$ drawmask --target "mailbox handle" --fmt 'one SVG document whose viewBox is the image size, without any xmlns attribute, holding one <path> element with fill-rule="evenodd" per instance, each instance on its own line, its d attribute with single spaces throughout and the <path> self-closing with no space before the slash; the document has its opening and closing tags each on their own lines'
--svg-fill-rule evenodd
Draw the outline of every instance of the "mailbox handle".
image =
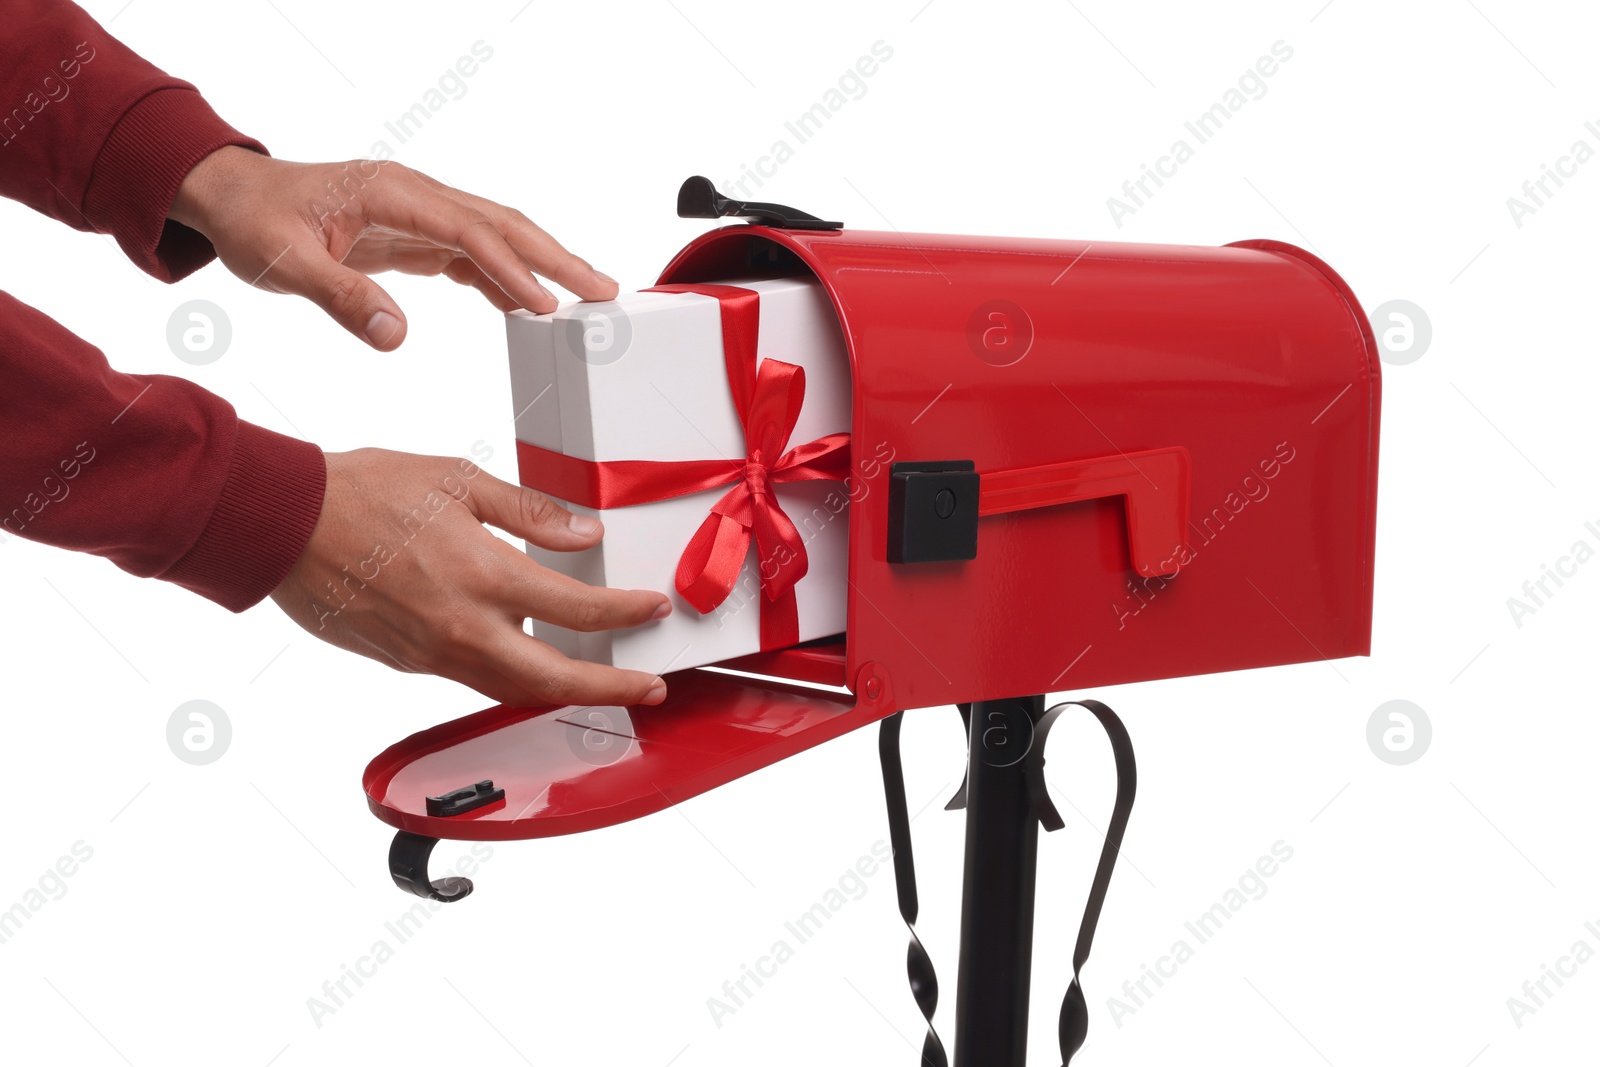
<svg viewBox="0 0 1600 1067">
<path fill-rule="evenodd" d="M 721 194 L 706 177 L 695 175 L 685 180 L 678 193 L 677 215 L 687 218 L 749 217 L 774 228 L 808 230 L 840 230 L 843 222 L 824 220 L 795 208 L 773 203 L 734 200 Z"/>
<path fill-rule="evenodd" d="M 1185 447 L 1174 447 L 981 474 L 978 511 L 979 517 L 1120 495 L 1125 501 L 1130 557 L 1136 572 L 1145 577 L 1172 575 L 1179 568 L 1190 504 L 1191 460 Z"/>
</svg>

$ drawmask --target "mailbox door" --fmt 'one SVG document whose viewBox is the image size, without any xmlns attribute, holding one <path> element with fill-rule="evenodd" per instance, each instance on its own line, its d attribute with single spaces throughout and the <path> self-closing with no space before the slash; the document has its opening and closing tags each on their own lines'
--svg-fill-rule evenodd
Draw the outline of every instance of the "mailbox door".
<svg viewBox="0 0 1600 1067">
<path fill-rule="evenodd" d="M 1367 654 L 1369 650 L 1380 376 L 1371 329 L 1348 287 L 1324 263 L 1292 246 L 1262 240 L 1212 248 L 843 231 L 789 231 L 735 224 L 701 236 L 666 267 L 661 282 L 701 282 L 757 272 L 813 271 L 833 298 L 850 350 L 855 380 L 847 679 L 858 694 L 868 680 L 902 708 Z M 890 464 L 970 460 L 980 475 L 1174 449 L 1186 450 L 1190 464 L 1184 543 L 1173 546 L 1175 575 L 1141 576 L 1131 564 L 1126 502 L 1117 496 L 988 515 L 979 520 L 976 558 L 959 562 L 890 563 Z"/>
<path fill-rule="evenodd" d="M 854 701 L 847 694 L 742 678 L 702 669 L 671 674 L 668 699 L 661 705 L 626 707 L 495 707 L 419 732 L 391 746 L 370 762 L 363 781 L 372 813 L 395 828 L 428 837 L 464 840 L 514 840 L 583 832 L 643 817 L 887 716 L 894 710 L 882 702 Z M 433 810 L 429 801 L 484 781 L 499 791 L 494 800 L 450 815 Z"/>
</svg>

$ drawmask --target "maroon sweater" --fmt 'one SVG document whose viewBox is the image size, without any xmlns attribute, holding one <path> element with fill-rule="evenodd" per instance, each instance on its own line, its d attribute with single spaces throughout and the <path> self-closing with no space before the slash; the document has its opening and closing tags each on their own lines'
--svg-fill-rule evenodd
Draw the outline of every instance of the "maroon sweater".
<svg viewBox="0 0 1600 1067">
<path fill-rule="evenodd" d="M 179 377 L 117 373 L 100 352 L 40 312 L 0 292 L 0 533 L 104 556 L 132 574 L 175 582 L 236 612 L 253 605 L 278 586 L 306 545 L 323 505 L 325 463 L 318 447 L 242 421 L 228 402 Z M 164 282 L 185 277 L 215 257 L 204 236 L 165 217 L 184 176 L 206 155 L 227 144 L 266 150 L 219 119 L 192 85 L 164 74 L 117 41 L 81 9 L 62 0 L 6 0 L 0 31 L 0 109 L 0 175 L 0 192 L 77 229 L 110 234 L 137 266 Z"/>
</svg>

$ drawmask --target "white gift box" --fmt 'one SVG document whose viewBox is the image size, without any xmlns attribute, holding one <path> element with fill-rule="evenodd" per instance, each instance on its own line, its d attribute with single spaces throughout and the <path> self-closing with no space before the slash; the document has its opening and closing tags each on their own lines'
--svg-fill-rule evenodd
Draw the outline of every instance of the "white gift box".
<svg viewBox="0 0 1600 1067">
<path fill-rule="evenodd" d="M 516 431 L 519 441 L 586 461 L 745 461 L 746 444 L 723 357 L 721 308 L 714 296 L 638 291 L 612 301 L 570 304 L 544 316 L 512 311 L 507 324 Z M 599 511 L 562 500 L 575 513 L 598 516 L 606 528 L 600 545 L 580 552 L 557 552 L 529 544 L 526 551 L 540 564 L 594 586 L 657 589 L 671 598 L 674 612 L 665 619 L 624 630 L 580 633 L 534 619 L 533 634 L 571 657 L 659 674 L 760 651 L 760 614 L 764 607 L 754 546 L 749 550 L 734 590 L 722 604 L 703 616 L 673 586 L 680 555 L 729 484 L 671 499 Z M 831 303 L 814 278 L 784 278 L 723 282 L 759 293 L 758 361 L 771 358 L 804 368 L 804 403 L 785 450 L 850 429 L 852 385 L 843 338 Z M 801 481 L 775 484 L 776 499 L 802 536 L 809 565 L 795 588 L 800 641 L 845 631 L 848 488 L 840 481 Z"/>
</svg>

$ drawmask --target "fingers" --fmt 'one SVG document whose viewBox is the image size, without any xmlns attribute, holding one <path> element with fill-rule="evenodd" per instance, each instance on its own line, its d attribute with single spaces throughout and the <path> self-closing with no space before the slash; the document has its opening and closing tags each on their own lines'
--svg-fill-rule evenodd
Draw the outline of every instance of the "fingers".
<svg viewBox="0 0 1600 1067">
<path fill-rule="evenodd" d="M 461 624 L 442 628 L 434 648 L 435 659 L 425 665 L 428 671 L 466 684 L 490 697 L 508 704 L 524 706 L 539 704 L 599 706 L 619 706 L 661 703 L 666 697 L 666 684 L 659 676 L 570 659 L 548 645 L 530 637 L 508 622 L 497 624 L 480 615 L 470 616 Z"/>
<path fill-rule="evenodd" d="M 617 282 L 593 268 L 589 263 L 568 250 L 547 232 L 518 211 L 495 202 L 451 187 L 419 172 L 413 172 L 435 195 L 450 201 L 488 220 L 529 267 L 585 300 L 609 300 L 615 298 L 619 290 Z M 547 308 L 526 304 L 529 310 L 541 312 L 555 308 L 553 303 Z"/>
<path fill-rule="evenodd" d="M 485 592 L 520 621 L 529 617 L 585 632 L 634 626 L 667 616 L 671 610 L 670 602 L 662 592 L 594 587 L 539 566 L 507 543 L 494 538 L 491 548 L 506 567 Z M 601 529 L 597 520 L 572 513 L 542 493 L 502 481 L 480 471 L 463 501 L 477 518 L 543 547 L 566 551 L 588 548 L 599 541 Z"/>
<path fill-rule="evenodd" d="M 415 235 L 461 252 L 522 307 L 537 313 L 553 311 L 558 303 L 555 297 L 536 280 L 528 264 L 491 219 L 471 205 L 443 193 L 436 183 L 412 172 L 416 180 L 375 185 L 382 192 L 367 199 L 367 221 Z"/>
<path fill-rule="evenodd" d="M 628 590 L 593 586 L 541 566 L 513 546 L 495 538 L 493 549 L 505 566 L 505 572 L 483 595 L 499 605 L 520 625 L 523 619 L 532 618 L 582 632 L 592 632 L 638 626 L 667 616 L 672 611 L 670 602 L 663 593 L 649 590 Z"/>
<path fill-rule="evenodd" d="M 549 647 L 524 636 L 523 640 L 529 643 L 529 653 L 522 662 L 507 664 L 510 680 L 520 686 L 528 687 L 552 702 L 589 706 L 655 705 L 665 701 L 667 685 L 659 676 L 570 659 Z"/>
<path fill-rule="evenodd" d="M 502 288 L 491 280 L 469 259 L 459 257 L 450 261 L 442 273 L 453 281 L 477 289 L 500 312 L 510 312 L 520 307 L 516 300 L 508 295 Z"/>
<path fill-rule="evenodd" d="M 270 288 L 300 295 L 312 301 L 343 327 L 379 351 L 391 351 L 400 345 L 406 335 L 406 321 L 396 302 L 384 289 L 365 275 L 339 263 L 320 245 L 292 247 L 271 269 Z"/>
<path fill-rule="evenodd" d="M 543 642 L 530 637 L 508 620 L 497 622 L 470 608 L 459 622 L 447 620 L 437 627 L 425 649 L 407 655 L 384 644 L 356 638 L 340 646 L 402 672 L 431 674 L 464 684 L 492 699 L 513 706 L 554 705 L 606 706 L 655 705 L 665 700 L 667 685 L 659 676 L 573 660 Z"/>
<path fill-rule="evenodd" d="M 469 194 L 463 194 L 470 204 L 493 221 L 525 260 L 540 274 L 552 280 L 585 300 L 610 300 L 617 296 L 619 287 L 616 281 L 596 270 L 586 261 L 569 251 L 547 232 L 518 211 Z"/>
<path fill-rule="evenodd" d="M 561 551 L 575 551 L 590 547 L 600 540 L 603 528 L 597 519 L 573 513 L 543 494 L 528 488 L 511 484 L 482 471 L 473 481 L 468 494 L 463 501 L 478 519 L 545 548 Z"/>
<path fill-rule="evenodd" d="M 585 300 L 612 300 L 618 295 L 619 287 L 616 281 L 598 271 L 587 262 L 569 251 L 545 231 L 517 211 L 496 205 L 491 205 L 499 214 L 501 227 L 513 245 L 537 271 Z"/>
</svg>

